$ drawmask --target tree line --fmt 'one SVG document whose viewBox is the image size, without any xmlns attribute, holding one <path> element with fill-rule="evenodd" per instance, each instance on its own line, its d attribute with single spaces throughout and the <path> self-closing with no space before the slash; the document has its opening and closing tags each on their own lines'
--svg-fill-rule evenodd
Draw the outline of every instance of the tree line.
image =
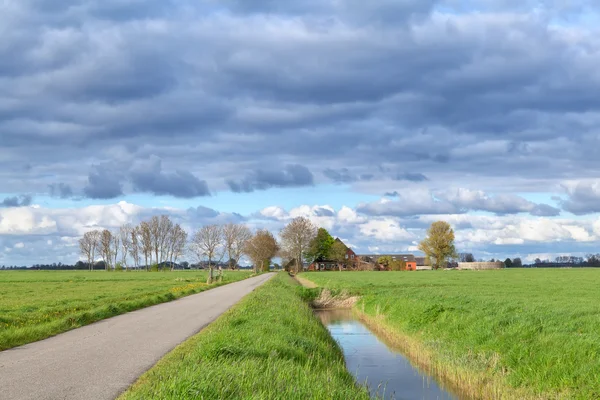
<svg viewBox="0 0 600 400">
<path fill-rule="evenodd" d="M 87 262 L 88 268 L 92 270 L 98 257 L 102 259 L 106 270 L 117 270 L 134 268 L 139 269 L 142 265 L 148 271 L 152 265 L 158 266 L 165 263 L 173 268 L 178 258 L 183 255 L 186 247 L 188 234 L 180 225 L 175 223 L 167 216 L 153 216 L 149 221 L 143 221 L 138 225 L 124 224 L 117 231 L 105 230 L 93 230 L 85 233 L 79 241 L 80 254 Z"/>
<path fill-rule="evenodd" d="M 88 269 L 93 270 L 98 258 L 102 260 L 105 270 L 123 270 L 136 269 L 155 270 L 162 265 L 173 269 L 180 257 L 187 253 L 195 257 L 198 262 L 207 262 L 209 271 L 209 283 L 215 278 L 214 271 L 226 257 L 229 268 L 235 269 L 244 254 L 250 259 L 256 271 L 269 269 L 272 259 L 277 256 L 284 258 L 298 258 L 300 266 L 309 244 L 316 235 L 316 228 L 307 218 L 301 217 L 292 220 L 280 233 L 281 245 L 272 233 L 264 229 L 260 229 L 253 233 L 246 225 L 232 223 L 223 225 L 215 224 L 202 226 L 190 236 L 179 224 L 173 222 L 167 215 L 153 217 L 134 226 L 127 223 L 114 232 L 107 229 L 87 231 L 79 241 L 80 254 L 86 262 Z"/>
</svg>

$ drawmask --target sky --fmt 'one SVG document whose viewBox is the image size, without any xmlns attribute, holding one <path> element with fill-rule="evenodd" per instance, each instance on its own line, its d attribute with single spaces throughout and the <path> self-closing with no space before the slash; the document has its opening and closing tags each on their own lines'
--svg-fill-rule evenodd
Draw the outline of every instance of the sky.
<svg viewBox="0 0 600 400">
<path fill-rule="evenodd" d="M 294 217 L 305 216 L 354 248 L 357 253 L 415 252 L 430 223 L 444 219 L 454 227 L 458 252 L 472 252 L 478 260 L 521 256 L 525 261 L 600 252 L 600 12 L 592 1 L 466 0 L 288 0 L 70 0 L 4 0 L 0 6 L 0 266 L 58 262 L 73 263 L 80 258 L 77 241 L 88 229 L 113 229 L 160 214 L 170 215 L 190 232 L 205 224 L 239 222 L 277 232 Z"/>
</svg>

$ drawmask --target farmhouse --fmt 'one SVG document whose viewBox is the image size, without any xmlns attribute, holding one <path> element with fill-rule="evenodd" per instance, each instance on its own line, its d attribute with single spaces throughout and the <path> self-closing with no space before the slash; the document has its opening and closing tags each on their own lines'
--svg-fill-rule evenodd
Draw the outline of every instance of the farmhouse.
<svg viewBox="0 0 600 400">
<path fill-rule="evenodd" d="M 496 262 L 459 262 L 457 269 L 462 270 L 481 270 L 500 269 L 504 268 L 505 264 L 501 261 Z"/>
<path fill-rule="evenodd" d="M 308 271 L 319 271 L 334 270 L 338 270 L 340 265 L 338 261 L 332 260 L 316 260 L 308 266 Z M 346 269 L 353 264 L 358 260 L 357 256 L 353 250 L 347 246 L 338 238 L 336 238 L 335 241 L 343 244 L 346 248 L 345 262 L 341 264 L 342 270 Z"/>
<path fill-rule="evenodd" d="M 431 265 L 427 265 L 430 264 L 426 262 L 426 257 L 415 257 L 416 263 L 416 270 L 430 270 L 432 269 Z"/>
<path fill-rule="evenodd" d="M 406 269 L 414 271 L 417 270 L 417 262 L 415 256 L 412 254 L 368 254 L 364 255 L 358 255 L 362 261 L 370 263 L 376 266 L 377 269 L 382 269 L 377 260 L 381 257 L 390 257 L 394 261 L 405 261 Z"/>
</svg>

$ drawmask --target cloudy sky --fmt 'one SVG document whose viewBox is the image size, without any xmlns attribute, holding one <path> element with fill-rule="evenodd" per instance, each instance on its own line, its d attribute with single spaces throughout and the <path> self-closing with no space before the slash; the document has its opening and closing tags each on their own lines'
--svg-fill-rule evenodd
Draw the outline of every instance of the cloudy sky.
<svg viewBox="0 0 600 400">
<path fill-rule="evenodd" d="M 458 250 L 473 252 L 477 258 L 520 256 L 530 259 L 600 251 L 600 15 L 592 0 L 384 0 L 371 2 L 360 0 L 70 0 L 4 0 L 0 7 L 0 265 L 78 261 L 77 239 L 88 229 L 109 228 L 167 212 L 191 231 L 206 223 L 240 221 L 277 232 L 292 217 L 304 215 L 356 248 L 357 252 L 412 252 L 431 221 L 446 220 L 455 227 Z"/>
</svg>

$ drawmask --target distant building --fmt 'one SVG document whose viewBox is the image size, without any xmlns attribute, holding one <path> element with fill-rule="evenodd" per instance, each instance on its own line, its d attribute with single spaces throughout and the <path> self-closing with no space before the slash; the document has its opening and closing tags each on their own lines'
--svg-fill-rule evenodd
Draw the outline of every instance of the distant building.
<svg viewBox="0 0 600 400">
<path fill-rule="evenodd" d="M 426 257 L 415 257 L 416 263 L 417 263 L 416 268 L 416 270 L 431 270 L 432 268 L 432 266 L 427 264 L 430 264 L 426 262 Z"/>
<path fill-rule="evenodd" d="M 361 260 L 375 265 L 380 269 L 381 269 L 377 260 L 381 257 L 388 256 L 394 261 L 398 261 L 400 260 L 405 262 L 406 268 L 407 270 L 411 270 L 413 271 L 417 270 L 417 263 L 416 259 L 413 254 L 367 254 L 365 255 L 359 255 Z"/>
<path fill-rule="evenodd" d="M 457 268 L 457 269 L 462 270 L 480 270 L 501 269 L 505 267 L 504 262 L 500 261 L 495 262 L 459 262 Z"/>
<path fill-rule="evenodd" d="M 333 260 L 316 260 L 308 266 L 308 271 L 319 271 L 338 270 L 340 265 L 337 261 Z M 336 238 L 335 241 L 343 244 L 346 248 L 345 262 L 341 264 L 343 271 L 349 268 L 358 261 L 357 255 L 351 248 L 346 245 L 338 238 Z"/>
</svg>

